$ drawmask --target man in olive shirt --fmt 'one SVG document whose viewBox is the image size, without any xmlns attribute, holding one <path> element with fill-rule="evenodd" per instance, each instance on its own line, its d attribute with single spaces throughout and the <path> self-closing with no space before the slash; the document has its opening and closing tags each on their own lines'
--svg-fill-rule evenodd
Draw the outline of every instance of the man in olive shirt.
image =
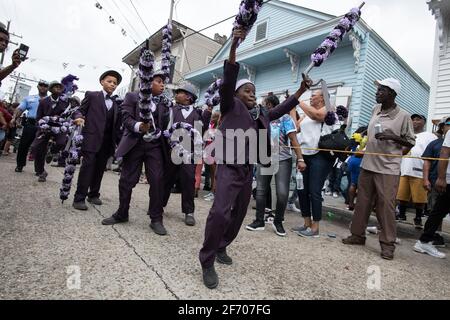
<svg viewBox="0 0 450 320">
<path fill-rule="evenodd" d="M 391 261 L 394 257 L 396 234 L 395 205 L 400 176 L 401 156 L 407 153 L 415 144 L 415 138 L 411 116 L 396 104 L 395 99 L 400 92 L 401 86 L 398 80 L 390 78 L 385 80 L 374 82 L 378 87 L 376 98 L 377 104 L 373 110 L 372 117 L 368 130 L 368 140 L 366 152 L 371 153 L 398 155 L 397 157 L 378 155 L 365 155 L 362 163 L 358 186 L 358 197 L 351 228 L 352 235 L 342 242 L 348 245 L 365 245 L 365 233 L 369 218 L 375 201 L 377 218 L 382 229 L 380 235 L 381 257 Z"/>
</svg>

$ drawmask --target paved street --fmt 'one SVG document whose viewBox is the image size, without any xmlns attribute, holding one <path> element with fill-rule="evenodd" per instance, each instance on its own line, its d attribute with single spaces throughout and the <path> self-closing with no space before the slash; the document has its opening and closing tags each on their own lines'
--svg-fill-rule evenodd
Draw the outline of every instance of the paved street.
<svg viewBox="0 0 450 320">
<path fill-rule="evenodd" d="M 103 193 L 104 206 L 91 208 L 86 212 L 78 212 L 72 209 L 70 200 L 62 205 L 59 199 L 59 190 L 63 168 L 49 168 L 48 183 L 39 184 L 33 174 L 33 166 L 29 164 L 21 175 L 14 173 L 14 157 L 0 157 L 0 242 L 0 299 L 261 299 L 450 299 L 450 259 L 441 260 L 412 252 L 415 238 L 403 238 L 393 261 L 384 261 L 379 255 L 379 247 L 376 236 L 369 236 L 367 247 L 347 247 L 341 244 L 341 239 L 348 235 L 347 225 L 337 221 L 325 221 L 322 226 L 320 239 L 304 239 L 290 232 L 287 238 L 277 237 L 270 227 L 265 232 L 255 233 L 243 230 L 228 251 L 234 262 L 233 266 L 216 265 L 221 283 L 216 291 L 207 290 L 202 283 L 198 255 L 203 239 L 204 226 L 211 203 L 201 200 L 196 201 L 198 224 L 194 227 L 185 226 L 180 212 L 180 195 L 173 195 L 165 216 L 165 224 L 169 232 L 168 237 L 160 237 L 151 232 L 146 214 L 148 206 L 148 186 L 140 184 L 135 190 L 128 224 L 111 227 L 102 226 L 100 222 L 114 212 L 118 205 L 118 176 L 110 171 L 105 175 Z M 69 289 L 66 282 L 71 275 L 70 266 L 78 267 L 81 274 L 81 285 L 79 289 Z M 381 272 L 381 290 L 367 288 L 369 273 L 378 268 Z M 296 226 L 301 220 L 297 214 L 286 214 L 286 229 Z M 245 223 L 250 223 L 255 215 L 250 207 Z M 337 239 L 327 237 L 329 233 L 337 234 Z M 442 249 L 449 256 L 450 250 Z"/>
</svg>

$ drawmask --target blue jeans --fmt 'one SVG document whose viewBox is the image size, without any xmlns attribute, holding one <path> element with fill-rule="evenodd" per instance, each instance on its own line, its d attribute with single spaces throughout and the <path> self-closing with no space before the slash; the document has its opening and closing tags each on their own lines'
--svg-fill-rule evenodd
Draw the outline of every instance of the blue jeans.
<svg viewBox="0 0 450 320">
<path fill-rule="evenodd" d="M 287 206 L 289 195 L 289 187 L 292 168 L 292 158 L 279 162 L 279 169 L 275 176 L 277 204 L 276 205 L 275 222 L 282 222 L 284 219 L 284 214 Z M 265 209 L 267 206 L 267 197 L 271 197 L 271 194 L 267 195 L 272 179 L 273 175 L 261 175 L 261 166 L 258 164 L 257 171 L 257 180 L 256 203 L 256 220 L 260 222 L 264 222 Z"/>
<path fill-rule="evenodd" d="M 300 207 L 303 218 L 309 218 L 313 217 L 313 222 L 318 222 L 322 220 L 322 191 L 325 181 L 333 166 L 334 160 L 324 153 L 320 153 L 310 156 L 305 155 L 304 158 L 307 168 L 303 173 L 304 190 L 299 190 Z"/>
</svg>

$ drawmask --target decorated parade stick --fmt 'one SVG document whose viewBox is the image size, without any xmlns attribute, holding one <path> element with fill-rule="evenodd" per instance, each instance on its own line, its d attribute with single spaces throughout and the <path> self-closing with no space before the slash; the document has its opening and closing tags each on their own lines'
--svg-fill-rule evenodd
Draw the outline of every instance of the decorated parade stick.
<svg viewBox="0 0 450 320">
<path fill-rule="evenodd" d="M 332 31 L 329 35 L 315 51 L 311 57 L 311 63 L 303 74 L 308 75 L 311 70 L 315 67 L 321 66 L 323 62 L 327 60 L 337 47 L 344 37 L 356 24 L 359 20 L 361 16 L 361 10 L 365 3 L 364 1 L 358 8 L 354 8 L 349 11 L 339 22 L 339 23 Z"/>
<path fill-rule="evenodd" d="M 212 83 L 207 89 L 204 98 L 205 96 L 205 103 L 210 107 L 214 107 L 220 104 L 220 97 L 219 90 L 223 82 L 223 80 L 222 79 L 218 79 Z"/>
<path fill-rule="evenodd" d="M 161 71 L 164 73 L 165 77 L 165 83 L 168 84 L 170 80 L 170 76 L 171 70 L 170 71 L 171 63 L 171 58 L 172 36 L 172 24 L 170 20 L 169 23 L 163 28 L 162 33 L 163 31 L 162 53 Z"/>
<path fill-rule="evenodd" d="M 140 79 L 139 102 L 140 117 L 143 123 L 147 124 L 151 124 L 153 127 L 153 132 L 146 133 L 143 137 L 144 141 L 149 142 L 159 138 L 161 135 L 161 130 L 156 129 L 152 112 L 151 108 L 152 104 L 152 90 L 151 88 L 154 75 L 154 57 L 153 53 L 149 50 L 147 44 L 147 48 L 142 48 L 141 54 L 138 75 Z"/>
<path fill-rule="evenodd" d="M 203 144 L 203 141 L 201 133 L 189 124 L 181 122 L 177 122 L 171 126 L 168 130 L 165 130 L 163 134 L 165 138 L 169 139 L 169 143 L 172 150 L 174 150 L 179 157 L 185 159 L 186 163 L 191 162 L 192 158 L 192 153 L 184 148 L 181 143 L 182 142 L 179 138 L 176 140 L 172 139 L 173 134 L 178 130 L 184 129 L 188 132 L 189 136 L 193 139 L 194 143 L 194 157 L 203 157 L 203 152 L 202 148 Z M 200 153 L 196 153 L 198 149 Z"/>
<path fill-rule="evenodd" d="M 257 19 L 258 14 L 261 9 L 263 4 L 263 0 L 242 0 L 239 8 L 239 12 L 237 15 L 233 24 L 233 31 L 236 29 L 241 29 L 245 32 L 246 36 L 248 35 L 253 26 Z M 238 47 L 241 43 L 241 40 L 238 41 Z"/>
<path fill-rule="evenodd" d="M 328 59 L 338 46 L 348 32 L 352 30 L 352 29 L 360 19 L 361 15 L 361 10 L 365 3 L 364 1 L 358 8 L 351 9 L 339 22 L 339 23 L 326 38 L 322 43 L 314 52 L 311 56 L 311 63 L 304 72 L 304 76 L 307 77 L 310 71 L 315 67 L 319 67 Z M 339 106 L 335 113 L 330 102 L 327 84 L 322 78 L 318 83 L 312 86 L 321 85 L 327 111 L 327 114 L 324 121 L 327 125 L 332 126 L 339 120 L 348 118 L 348 111 L 344 106 Z"/>
<path fill-rule="evenodd" d="M 68 143 L 64 152 L 63 156 L 67 159 L 67 162 L 64 173 L 64 176 L 60 190 L 60 198 L 63 204 L 65 200 L 68 200 L 70 193 L 75 172 L 76 172 L 76 166 L 79 162 L 82 143 L 83 143 L 82 126 L 77 126 L 72 128 L 73 132 L 71 138 Z"/>
</svg>

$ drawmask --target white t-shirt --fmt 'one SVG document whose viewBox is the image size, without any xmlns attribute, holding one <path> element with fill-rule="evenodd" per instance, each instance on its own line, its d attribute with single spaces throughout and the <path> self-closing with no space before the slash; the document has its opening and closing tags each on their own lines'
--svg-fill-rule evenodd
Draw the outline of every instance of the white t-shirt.
<svg viewBox="0 0 450 320">
<path fill-rule="evenodd" d="M 423 179 L 423 160 L 411 158 L 403 158 L 401 165 L 401 176 L 408 176 Z M 437 136 L 431 133 L 427 132 L 423 132 L 416 135 L 416 142 L 415 146 L 411 150 L 410 155 L 416 157 L 422 157 L 423 154 L 427 146 L 433 141 L 437 139 Z"/>
<path fill-rule="evenodd" d="M 443 143 L 443 147 L 445 147 L 450 148 L 450 133 L 447 132 L 446 136 Z M 447 184 L 450 184 L 450 164 L 449 162 L 447 169 L 447 175 L 446 173 L 447 180 Z"/>
<path fill-rule="evenodd" d="M 318 148 L 319 142 L 321 136 L 329 134 L 335 130 L 339 128 L 339 125 L 329 126 L 318 121 L 313 120 L 307 116 L 303 120 L 300 125 L 301 131 L 297 136 L 302 149 L 302 153 L 305 155 L 315 155 L 320 151 L 312 150 L 305 150 L 308 148 Z M 324 128 L 322 130 L 322 123 Z"/>
</svg>

